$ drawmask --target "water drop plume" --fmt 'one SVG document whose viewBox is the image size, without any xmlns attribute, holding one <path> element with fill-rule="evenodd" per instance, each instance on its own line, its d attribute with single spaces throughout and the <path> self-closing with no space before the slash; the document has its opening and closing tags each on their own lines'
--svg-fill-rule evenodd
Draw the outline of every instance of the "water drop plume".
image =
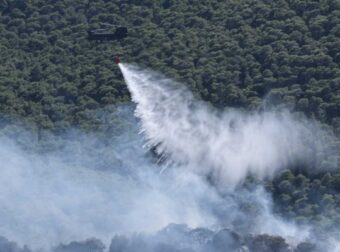
<svg viewBox="0 0 340 252">
<path fill-rule="evenodd" d="M 121 70 L 132 96 L 133 101 L 137 104 L 136 115 L 141 119 L 142 129 L 145 133 L 150 145 L 157 147 L 158 153 L 168 156 L 173 160 L 183 164 L 201 174 L 212 176 L 216 181 L 233 186 L 241 182 L 250 174 L 255 175 L 260 178 L 272 177 L 280 170 L 298 162 L 308 162 L 322 146 L 320 141 L 322 133 L 315 124 L 307 120 L 295 117 L 288 111 L 276 112 L 272 111 L 248 113 L 238 109 L 227 109 L 223 111 L 219 111 L 201 101 L 196 100 L 190 91 L 182 84 L 153 71 L 141 69 L 137 66 L 128 64 L 120 64 Z"/>
</svg>

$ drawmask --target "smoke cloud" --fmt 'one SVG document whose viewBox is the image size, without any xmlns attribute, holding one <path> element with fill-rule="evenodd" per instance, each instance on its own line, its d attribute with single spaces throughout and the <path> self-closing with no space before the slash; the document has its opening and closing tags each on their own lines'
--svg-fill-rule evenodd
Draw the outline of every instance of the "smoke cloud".
<svg viewBox="0 0 340 252">
<path fill-rule="evenodd" d="M 82 240 L 92 237 L 98 237 L 108 243 L 115 234 L 127 234 L 137 232 L 154 232 L 173 222 L 180 223 L 185 223 L 191 226 L 200 226 L 211 225 L 215 222 L 213 216 L 208 213 L 208 209 L 199 206 L 205 201 L 217 201 L 218 197 L 212 188 L 204 184 L 198 176 L 179 171 L 173 172 L 168 172 L 166 176 L 159 174 L 160 167 L 156 165 L 148 151 L 143 146 L 143 139 L 138 133 L 138 125 L 134 117 L 131 107 L 119 107 L 113 118 L 121 123 L 112 130 L 118 135 L 106 136 L 108 144 L 104 144 L 97 137 L 73 132 L 63 137 L 63 148 L 43 155 L 27 149 L 14 140 L 4 136 L 0 138 L 0 161 L 1 165 L 0 174 L 0 235 L 17 242 L 22 245 L 26 244 L 34 248 L 48 248 L 62 242 L 69 242 L 73 240 Z M 27 144 L 34 143 L 33 135 L 30 139 Z"/>
<path fill-rule="evenodd" d="M 143 135 L 139 134 L 140 124 L 133 114 L 134 107 L 130 105 L 113 108 L 114 113 L 103 120 L 112 126 L 109 133 L 92 135 L 74 131 L 52 141 L 60 148 L 42 154 L 33 134 L 22 130 L 20 141 L 6 136 L 0 137 L 0 218 L 1 222 L 0 235 L 4 237 L 3 248 L 15 247 L 17 252 L 25 244 L 34 250 L 66 252 L 85 251 L 105 251 L 123 239 L 125 245 L 134 251 L 136 237 L 148 245 L 144 251 L 156 251 L 166 244 L 172 244 L 179 233 L 184 232 L 189 239 L 184 245 L 185 237 L 181 242 L 180 248 L 188 248 L 198 251 L 212 245 L 210 240 L 222 230 L 229 227 L 228 236 L 234 232 L 245 233 L 280 235 L 288 239 L 294 245 L 307 238 L 309 230 L 302 230 L 271 214 L 271 198 L 258 186 L 246 189 L 220 191 L 207 179 L 194 173 L 183 165 L 166 163 L 160 164 L 145 146 Z M 203 243 L 195 236 L 197 249 L 188 245 L 198 230 L 208 234 Z M 185 231 L 178 231 L 178 226 L 170 226 L 171 223 L 185 224 Z M 92 236 L 102 240 L 90 239 Z M 16 241 L 17 245 L 8 241 Z M 28 247 L 21 250 L 27 252 Z"/>
</svg>

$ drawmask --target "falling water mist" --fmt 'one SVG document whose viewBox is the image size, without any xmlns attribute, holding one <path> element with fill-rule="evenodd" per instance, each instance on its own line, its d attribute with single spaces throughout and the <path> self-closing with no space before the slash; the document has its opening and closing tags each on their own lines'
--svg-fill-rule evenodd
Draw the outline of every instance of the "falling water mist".
<svg viewBox="0 0 340 252">
<path fill-rule="evenodd" d="M 193 96 L 183 85 L 154 72 L 142 70 L 135 66 L 120 64 L 121 69 L 134 101 L 137 105 L 135 115 L 141 119 L 142 126 L 150 145 L 156 146 L 159 154 L 167 155 L 172 159 L 204 175 L 211 175 L 225 186 L 234 186 L 240 183 L 250 174 L 260 178 L 272 177 L 281 169 L 298 162 L 307 162 L 317 153 L 322 153 L 324 134 L 315 124 L 307 120 L 294 118 L 292 114 L 287 111 L 275 112 L 247 113 L 239 110 L 231 109 L 221 112 L 216 111 L 200 101 L 195 100 Z"/>
</svg>

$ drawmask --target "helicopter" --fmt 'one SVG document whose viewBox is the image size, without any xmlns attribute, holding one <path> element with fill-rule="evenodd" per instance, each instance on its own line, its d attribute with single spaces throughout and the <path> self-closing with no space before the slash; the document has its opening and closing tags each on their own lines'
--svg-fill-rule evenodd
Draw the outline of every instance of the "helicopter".
<svg viewBox="0 0 340 252">
<path fill-rule="evenodd" d="M 92 30 L 88 30 L 88 35 L 87 39 L 91 41 L 96 40 L 103 41 L 116 40 L 120 40 L 126 37 L 128 33 L 128 29 L 127 28 L 122 26 L 118 27 L 112 26 L 114 25 L 106 24 L 105 23 L 101 25 L 104 25 L 108 27 L 110 26 L 115 27 L 115 30 L 113 32 L 112 28 L 104 28 Z"/>
<path fill-rule="evenodd" d="M 121 26 L 116 26 L 111 24 L 105 23 L 99 23 L 99 24 L 101 28 L 97 29 L 91 29 L 87 31 L 88 34 L 87 39 L 91 41 L 96 40 L 101 41 L 120 40 L 126 37 L 128 32 L 128 31 L 127 27 Z M 87 22 L 90 23 L 89 20 L 89 12 L 91 5 L 92 0 L 88 0 L 86 5 L 85 8 L 85 13 L 87 17 Z"/>
</svg>

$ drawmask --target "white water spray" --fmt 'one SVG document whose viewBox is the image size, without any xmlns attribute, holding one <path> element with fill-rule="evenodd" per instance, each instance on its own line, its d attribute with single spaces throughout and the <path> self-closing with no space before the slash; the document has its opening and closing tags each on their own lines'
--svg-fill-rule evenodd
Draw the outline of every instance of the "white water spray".
<svg viewBox="0 0 340 252">
<path fill-rule="evenodd" d="M 119 64 L 134 101 L 137 105 L 136 114 L 142 121 L 142 126 L 151 145 L 156 146 L 159 153 L 163 153 L 169 156 L 173 160 L 182 163 L 200 173 L 211 175 L 220 182 L 233 186 L 238 185 L 249 173 L 261 178 L 271 177 L 279 170 L 297 161 L 307 160 L 310 154 L 317 146 L 318 139 L 316 135 L 321 135 L 310 122 L 294 119 L 289 112 L 276 113 L 272 112 L 256 113 L 251 114 L 231 109 L 222 113 L 212 109 L 202 102 L 195 100 L 193 96 L 183 85 L 152 71 L 144 70 L 132 65 Z"/>
</svg>

